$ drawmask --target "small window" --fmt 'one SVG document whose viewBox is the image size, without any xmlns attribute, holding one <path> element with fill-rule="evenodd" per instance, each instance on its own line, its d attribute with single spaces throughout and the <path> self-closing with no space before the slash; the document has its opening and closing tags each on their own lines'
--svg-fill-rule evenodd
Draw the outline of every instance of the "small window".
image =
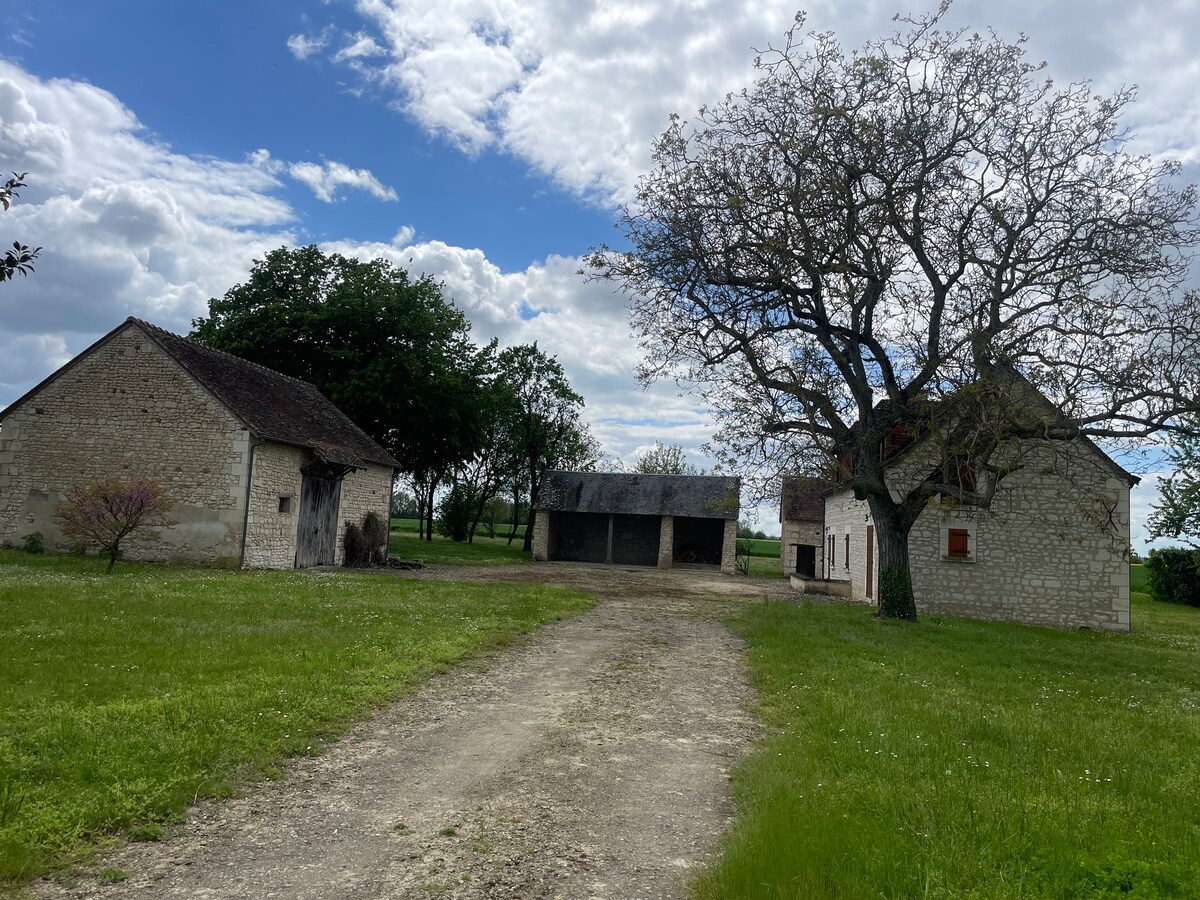
<svg viewBox="0 0 1200 900">
<path fill-rule="evenodd" d="M 280 495 L 278 499 L 278 510 L 280 513 L 289 514 L 292 512 L 292 505 L 293 497 L 290 495 Z"/>
<path fill-rule="evenodd" d="M 830 557 L 829 564 L 831 573 L 836 564 L 835 551 L 836 544 L 835 543 L 835 535 L 830 535 L 829 540 L 829 547 Z"/>
<path fill-rule="evenodd" d="M 844 559 L 843 563 L 844 569 L 848 571 L 850 567 L 849 563 L 850 551 L 850 536 L 848 532 L 844 539 Z"/>
<path fill-rule="evenodd" d="M 947 557 L 957 559 L 970 559 L 969 530 L 959 528 L 949 528 L 947 535 Z"/>
</svg>

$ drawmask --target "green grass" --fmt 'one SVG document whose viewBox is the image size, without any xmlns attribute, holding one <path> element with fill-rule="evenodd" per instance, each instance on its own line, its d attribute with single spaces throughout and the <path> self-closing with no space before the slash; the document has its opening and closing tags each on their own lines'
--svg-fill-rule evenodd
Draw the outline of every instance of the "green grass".
<svg viewBox="0 0 1200 900">
<path fill-rule="evenodd" d="M 1137 594 L 1132 635 L 1072 632 L 926 616 L 916 625 L 877 621 L 861 606 L 758 604 L 739 614 L 732 624 L 746 641 L 767 735 L 753 756 L 734 773 L 738 817 L 719 861 L 693 883 L 698 898 L 1103 898 L 1198 897 L 1200 885 L 1200 610 L 1159 604 Z"/>
<path fill-rule="evenodd" d="M 435 534 L 430 542 L 419 538 L 416 532 L 392 530 L 389 541 L 389 554 L 406 561 L 417 561 L 427 564 L 444 564 L 490 566 L 523 564 L 530 561 L 530 554 L 524 552 L 522 537 L 516 537 L 510 546 L 505 538 L 490 539 L 477 534 L 472 543 L 453 541 Z"/>
<path fill-rule="evenodd" d="M 419 520 L 414 518 L 392 518 L 390 522 L 391 531 L 417 534 L 419 530 Z M 495 531 L 497 538 L 507 539 L 510 526 L 506 523 L 496 525 Z M 527 526 L 519 525 L 516 529 L 516 537 L 514 542 L 523 538 Z M 478 530 L 478 536 L 486 536 L 485 527 L 481 524 Z"/>
<path fill-rule="evenodd" d="M 1131 564 L 1130 569 L 1130 583 L 1132 592 L 1150 593 L 1148 573 L 1143 564 Z"/>
<path fill-rule="evenodd" d="M 319 753 L 324 740 L 468 654 L 504 643 L 544 622 L 586 608 L 592 601 L 575 591 L 540 585 L 470 585 L 401 580 L 379 574 L 216 571 L 121 564 L 114 576 L 104 577 L 100 560 L 0 551 L 0 892 L 73 859 L 107 831 L 145 838 L 161 834 L 152 824 L 173 821 L 197 797 L 226 795 L 247 779 L 272 775 L 285 757 Z"/>
<path fill-rule="evenodd" d="M 742 539 L 749 541 L 751 548 L 751 556 L 758 557 L 769 557 L 778 560 L 780 556 L 781 541 L 777 539 Z"/>
</svg>

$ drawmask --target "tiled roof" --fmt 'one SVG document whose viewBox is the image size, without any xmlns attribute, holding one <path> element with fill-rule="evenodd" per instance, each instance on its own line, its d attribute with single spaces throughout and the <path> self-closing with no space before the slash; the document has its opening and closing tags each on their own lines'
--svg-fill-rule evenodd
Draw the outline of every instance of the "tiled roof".
<svg viewBox="0 0 1200 900">
<path fill-rule="evenodd" d="M 787 476 L 782 479 L 781 521 L 811 521 L 822 522 L 824 518 L 824 493 L 836 485 L 833 481 L 813 477 Z"/>
<path fill-rule="evenodd" d="M 224 352 L 216 350 L 131 317 L 129 321 L 139 327 L 196 380 L 261 438 L 312 449 L 324 461 L 361 467 L 362 460 L 396 468 L 397 461 L 356 425 L 313 385 Z"/>
<path fill-rule="evenodd" d="M 550 471 L 545 473 L 534 508 L 546 510 L 595 513 L 615 513 L 727 519 L 738 519 L 740 483 L 736 477 Z"/>
</svg>

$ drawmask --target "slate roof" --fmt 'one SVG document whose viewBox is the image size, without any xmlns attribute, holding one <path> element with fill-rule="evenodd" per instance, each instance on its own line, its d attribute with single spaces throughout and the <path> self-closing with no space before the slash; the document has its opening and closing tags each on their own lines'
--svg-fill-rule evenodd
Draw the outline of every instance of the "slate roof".
<svg viewBox="0 0 1200 900">
<path fill-rule="evenodd" d="M 737 477 L 547 471 L 533 508 L 544 510 L 595 513 L 619 513 L 649 515 L 665 515 L 736 520 L 739 512 L 740 481 Z"/>
<path fill-rule="evenodd" d="M 781 507 L 781 521 L 824 522 L 825 493 L 835 486 L 835 482 L 823 478 L 795 476 L 785 476 L 782 482 Z"/>
<path fill-rule="evenodd" d="M 93 350 L 127 327 L 136 326 L 258 437 L 311 450 L 322 460 L 338 465 L 364 468 L 366 461 L 397 468 L 397 461 L 356 425 L 313 385 L 221 351 L 212 349 L 136 318 L 131 317 L 1 412 L 0 420 Z"/>
</svg>

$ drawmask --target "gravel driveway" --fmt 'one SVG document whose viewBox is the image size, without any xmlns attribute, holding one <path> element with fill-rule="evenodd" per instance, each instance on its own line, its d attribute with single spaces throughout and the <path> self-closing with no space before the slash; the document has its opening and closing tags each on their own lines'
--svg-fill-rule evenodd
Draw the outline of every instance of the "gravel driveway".
<svg viewBox="0 0 1200 900">
<path fill-rule="evenodd" d="M 42 882 L 36 892 L 43 897 L 218 898 L 406 898 L 410 897 L 627 898 L 683 897 L 689 871 L 707 860 L 731 816 L 727 775 L 754 735 L 746 707 L 751 698 L 737 640 L 719 621 L 743 594 L 782 590 L 782 584 L 700 573 L 549 564 L 495 569 L 438 568 L 396 576 L 491 581 L 538 580 L 576 586 L 601 598 L 596 609 L 542 629 L 515 649 L 458 667 L 357 727 L 318 758 L 299 761 L 282 781 L 255 786 L 245 798 L 195 806 L 177 835 L 165 842 L 130 845 L 107 856 L 73 886 Z M 100 886 L 93 873 L 105 866 L 117 866 L 130 876 L 122 883 Z"/>
</svg>

